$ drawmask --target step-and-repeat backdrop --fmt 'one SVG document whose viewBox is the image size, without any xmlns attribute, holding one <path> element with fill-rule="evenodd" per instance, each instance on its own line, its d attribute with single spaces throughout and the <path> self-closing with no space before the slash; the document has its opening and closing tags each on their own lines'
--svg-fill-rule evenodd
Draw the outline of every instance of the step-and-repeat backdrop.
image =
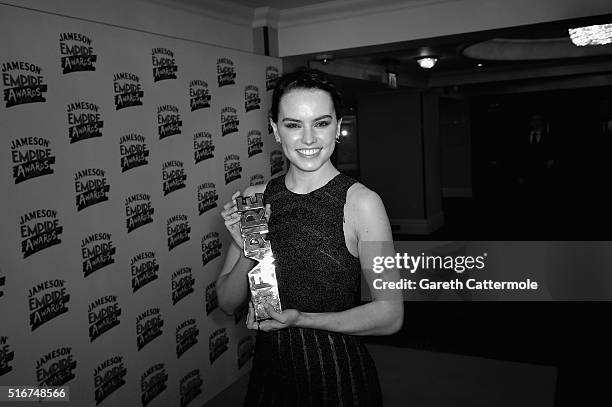
<svg viewBox="0 0 612 407">
<path fill-rule="evenodd" d="M 0 170 L 2 228 L 0 232 L 0 385 L 69 386 L 72 406 L 174 406 L 201 405 L 249 369 L 255 340 L 245 326 L 246 309 L 231 318 L 218 308 L 215 284 L 229 240 L 219 212 L 233 192 L 264 182 L 286 171 L 286 162 L 269 132 L 267 117 L 273 85 L 279 73 L 280 60 L 188 41 L 13 7 L 0 4 L 0 59 L 2 80 Z"/>
</svg>

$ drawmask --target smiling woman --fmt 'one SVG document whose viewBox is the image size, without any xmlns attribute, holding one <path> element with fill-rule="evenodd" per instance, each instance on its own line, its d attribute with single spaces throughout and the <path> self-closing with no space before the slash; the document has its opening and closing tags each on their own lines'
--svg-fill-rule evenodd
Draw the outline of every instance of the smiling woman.
<svg viewBox="0 0 612 407">
<path fill-rule="evenodd" d="M 337 170 L 329 160 L 340 135 L 341 113 L 340 96 L 333 84 L 319 71 L 301 71 L 282 76 L 274 92 L 270 120 L 275 136 L 290 164 L 287 174 L 273 179 L 265 185 L 247 188 L 245 197 L 262 192 L 268 215 L 268 237 L 274 254 L 280 299 L 284 309 L 281 314 L 267 307 L 271 319 L 257 322 L 250 305 L 246 326 L 257 331 L 255 354 L 246 405 L 270 406 L 283 405 L 344 405 L 381 406 L 381 393 L 375 366 L 366 348 L 359 339 L 359 335 L 388 335 L 400 330 L 403 320 L 402 294 L 383 294 L 372 288 L 373 273 L 362 274 L 370 287 L 373 301 L 359 306 L 358 294 L 361 270 L 370 267 L 365 255 L 364 241 L 392 241 L 388 218 L 382 202 L 377 194 Z M 235 205 L 232 201 L 225 205 L 222 217 L 235 242 L 228 251 L 223 268 L 216 284 L 220 308 L 232 314 L 248 296 L 246 273 L 255 265 L 243 255 L 243 244 Z M 399 273 L 393 268 L 375 276 L 386 281 L 399 281 Z M 390 243 L 390 253 L 379 253 L 388 256 L 394 254 Z"/>
</svg>

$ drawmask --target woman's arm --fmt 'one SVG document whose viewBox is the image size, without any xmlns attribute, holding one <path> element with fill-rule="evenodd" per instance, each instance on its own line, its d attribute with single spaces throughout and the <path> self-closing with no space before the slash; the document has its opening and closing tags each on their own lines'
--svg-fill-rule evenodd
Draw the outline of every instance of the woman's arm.
<svg viewBox="0 0 612 407">
<path fill-rule="evenodd" d="M 291 326 L 319 329 L 356 335 L 385 335 L 392 334 L 400 330 L 403 323 L 403 298 L 400 290 L 377 290 L 373 288 L 373 280 L 378 277 L 384 281 L 400 281 L 399 272 L 395 268 L 386 270 L 379 274 L 374 274 L 372 270 L 373 264 L 371 259 L 375 256 L 395 256 L 390 225 L 383 203 L 378 195 L 361 184 L 357 184 L 347 196 L 346 220 L 354 229 L 358 242 L 358 251 L 364 278 L 368 284 L 373 301 L 341 312 L 317 313 L 307 313 L 289 309 L 278 314 L 270 307 L 266 308 L 274 319 L 261 322 L 258 327 L 262 330 L 273 330 Z M 257 325 L 249 314 L 249 327 L 257 330 Z M 375 246 L 377 253 L 372 253 Z"/>
<path fill-rule="evenodd" d="M 234 223 L 229 226 L 226 220 L 226 225 L 232 236 L 229 247 L 226 254 L 223 266 L 216 282 L 217 294 L 220 308 L 227 314 L 232 315 L 244 302 L 248 296 L 249 288 L 247 277 L 247 273 L 255 266 L 256 261 L 247 258 L 244 254 L 242 246 L 239 246 L 237 239 L 242 245 L 240 234 L 239 223 Z M 265 185 L 254 187 L 249 187 L 244 191 L 243 196 L 252 196 L 256 193 L 262 193 L 265 189 Z M 226 214 L 235 213 L 235 202 L 231 202 L 227 210 L 222 212 L 222 218 Z M 236 194 L 233 195 L 232 199 L 234 199 Z"/>
<path fill-rule="evenodd" d="M 248 295 L 248 283 L 247 274 L 255 265 L 255 261 L 245 257 L 241 247 L 240 249 L 236 243 L 232 240 L 226 254 L 225 260 L 220 274 L 216 282 L 216 287 L 219 304 L 219 306 L 226 314 L 231 315 L 243 304 Z"/>
</svg>

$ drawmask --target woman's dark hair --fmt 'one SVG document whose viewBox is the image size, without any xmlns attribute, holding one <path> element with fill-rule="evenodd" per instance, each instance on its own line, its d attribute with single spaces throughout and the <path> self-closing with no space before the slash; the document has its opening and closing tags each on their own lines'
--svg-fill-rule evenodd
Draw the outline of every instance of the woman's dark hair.
<svg viewBox="0 0 612 407">
<path fill-rule="evenodd" d="M 342 104 L 341 93 L 329 79 L 326 73 L 318 70 L 306 69 L 294 72 L 285 74 L 280 77 L 273 92 L 272 99 L 272 105 L 270 111 L 269 116 L 275 124 L 278 120 L 279 105 L 281 99 L 284 94 L 294 89 L 319 89 L 328 93 L 332 99 L 337 120 L 342 119 Z"/>
</svg>

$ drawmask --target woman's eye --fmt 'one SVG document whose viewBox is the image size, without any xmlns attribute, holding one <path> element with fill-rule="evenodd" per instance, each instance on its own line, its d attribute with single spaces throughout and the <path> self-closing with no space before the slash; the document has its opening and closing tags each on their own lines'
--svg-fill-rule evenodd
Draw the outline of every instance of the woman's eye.
<svg viewBox="0 0 612 407">
<path fill-rule="evenodd" d="M 288 128 L 292 129 L 297 128 L 299 127 L 297 123 L 285 123 L 285 127 Z"/>
<path fill-rule="evenodd" d="M 315 123 L 315 127 L 325 127 L 329 125 L 331 123 L 328 121 L 323 121 Z"/>
</svg>

